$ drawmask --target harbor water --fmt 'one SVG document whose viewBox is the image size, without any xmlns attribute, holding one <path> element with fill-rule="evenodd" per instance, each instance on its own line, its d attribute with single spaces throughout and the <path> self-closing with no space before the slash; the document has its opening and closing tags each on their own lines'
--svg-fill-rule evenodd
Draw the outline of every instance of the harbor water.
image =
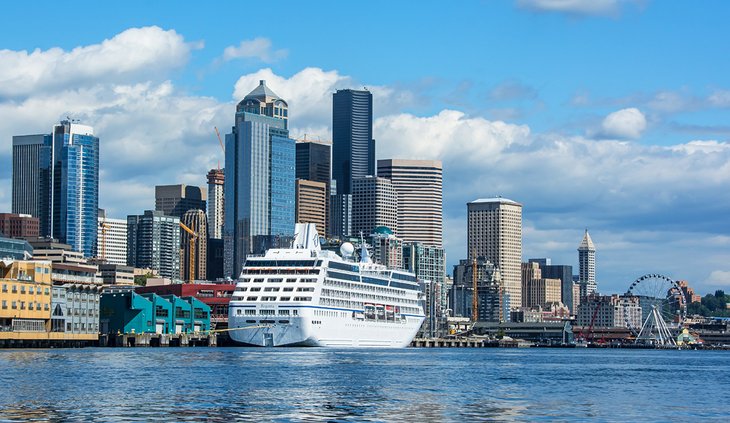
<svg viewBox="0 0 730 423">
<path fill-rule="evenodd" d="M 402 421 L 406 422 L 543 420 L 604 421 L 730 421 L 730 351 L 627 350 L 623 349 L 410 349 L 380 350 L 205 348 L 154 348 L 110 349 L 91 348 L 55 350 L 0 350 L 0 421 L 213 421 Z"/>
</svg>

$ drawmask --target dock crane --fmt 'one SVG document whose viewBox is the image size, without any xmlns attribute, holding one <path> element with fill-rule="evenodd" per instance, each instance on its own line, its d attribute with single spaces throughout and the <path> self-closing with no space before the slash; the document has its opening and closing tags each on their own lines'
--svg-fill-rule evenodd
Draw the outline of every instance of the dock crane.
<svg viewBox="0 0 730 423">
<path fill-rule="evenodd" d="M 478 320 L 478 299 L 477 266 L 477 258 L 474 250 L 472 253 L 472 281 L 473 285 L 472 302 L 472 320 L 475 325 Z"/>
<path fill-rule="evenodd" d="M 195 279 L 195 243 L 199 237 L 198 233 L 189 228 L 188 226 L 181 222 L 179 222 L 179 226 L 190 235 L 189 246 L 189 267 L 188 282 L 193 283 Z"/>
<path fill-rule="evenodd" d="M 106 261 L 106 232 L 109 225 L 104 219 L 98 224 L 101 229 L 101 252 L 97 251 L 97 257 L 103 261 Z"/>
<path fill-rule="evenodd" d="M 225 147 L 219 132 L 218 128 L 214 126 L 215 131 L 220 144 L 220 145 L 225 157 Z M 220 170 L 220 162 L 218 162 L 218 170 Z"/>
</svg>

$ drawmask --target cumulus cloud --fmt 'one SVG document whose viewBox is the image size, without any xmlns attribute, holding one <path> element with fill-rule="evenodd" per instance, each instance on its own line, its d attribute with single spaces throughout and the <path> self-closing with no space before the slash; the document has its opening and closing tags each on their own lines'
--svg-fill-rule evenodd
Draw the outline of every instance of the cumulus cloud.
<svg viewBox="0 0 730 423">
<path fill-rule="evenodd" d="M 172 68 L 180 67 L 186 63 L 195 44 L 185 42 L 183 37 L 174 30 L 164 30 L 156 26 L 127 29 L 126 30 L 98 44 L 78 47 L 68 51 L 58 48 L 52 48 L 44 51 L 37 49 L 31 52 L 26 51 L 0 50 L 0 97 L 22 97 L 34 93 L 52 90 L 66 90 L 72 87 L 84 86 L 100 82 L 110 82 L 133 81 L 140 78 L 147 79 L 156 75 L 163 75 Z"/>
<path fill-rule="evenodd" d="M 611 16 L 615 15 L 619 12 L 621 5 L 621 0 L 517 0 L 518 7 L 529 10 L 539 12 L 554 12 L 582 16 Z M 629 2 L 624 0 L 624 4 Z"/>
<path fill-rule="evenodd" d="M 271 40 L 263 37 L 258 37 L 251 40 L 242 40 L 238 46 L 229 46 L 225 48 L 222 58 L 225 61 L 243 58 L 250 58 L 257 59 L 264 63 L 272 63 L 287 57 L 289 51 L 285 49 L 273 49 Z"/>
<path fill-rule="evenodd" d="M 602 123 L 602 129 L 601 136 L 610 138 L 614 137 L 620 139 L 638 139 L 646 128 L 647 122 L 643 113 L 636 108 L 626 108 L 611 113 L 605 117 Z"/>
</svg>

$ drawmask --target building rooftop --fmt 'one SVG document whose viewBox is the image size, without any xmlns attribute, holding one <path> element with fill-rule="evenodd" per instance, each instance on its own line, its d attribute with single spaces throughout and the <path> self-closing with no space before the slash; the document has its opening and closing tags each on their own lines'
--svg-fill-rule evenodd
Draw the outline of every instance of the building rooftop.
<svg viewBox="0 0 730 423">
<path fill-rule="evenodd" d="M 595 247 L 593 242 L 589 234 L 587 229 L 586 228 L 584 236 L 580 244 L 578 249 L 580 250 L 584 250 L 595 251 Z"/>
<path fill-rule="evenodd" d="M 256 99 L 263 102 L 267 103 L 273 100 L 282 100 L 282 98 L 272 91 L 266 84 L 266 80 L 260 80 L 260 85 L 258 86 L 247 95 L 244 98 L 244 100 L 249 99 Z"/>
<path fill-rule="evenodd" d="M 522 206 L 523 205 L 519 203 L 510 199 L 505 198 L 501 197 L 494 197 L 490 198 L 483 198 L 475 200 L 467 204 L 473 204 L 492 203 L 509 204 L 518 206 Z"/>
</svg>

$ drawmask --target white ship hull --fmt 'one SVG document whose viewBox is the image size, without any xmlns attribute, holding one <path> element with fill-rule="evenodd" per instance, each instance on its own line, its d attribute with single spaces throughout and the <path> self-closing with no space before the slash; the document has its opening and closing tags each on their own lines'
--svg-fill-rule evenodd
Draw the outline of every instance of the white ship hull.
<svg viewBox="0 0 730 423">
<path fill-rule="evenodd" d="M 252 320 L 241 316 L 229 316 L 230 338 L 241 345 L 274 347 L 285 346 L 340 347 L 363 347 L 397 348 L 407 347 L 415 336 L 423 321 L 425 316 L 407 316 L 400 322 L 354 320 L 351 316 L 353 311 L 344 311 L 336 309 L 304 308 L 299 312 L 300 316 L 283 318 L 279 315 L 275 318 L 258 320 L 254 323 L 248 323 Z M 334 315 L 314 315 L 316 310 Z M 263 321 L 275 321 L 275 323 L 259 323 Z"/>
</svg>

